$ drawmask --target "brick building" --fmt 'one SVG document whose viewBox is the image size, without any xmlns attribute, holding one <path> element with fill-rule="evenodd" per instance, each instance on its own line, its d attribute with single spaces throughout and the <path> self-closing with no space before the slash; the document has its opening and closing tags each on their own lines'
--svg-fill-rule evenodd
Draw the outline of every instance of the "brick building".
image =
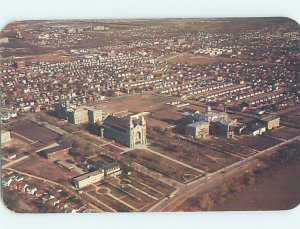
<svg viewBox="0 0 300 229">
<path fill-rule="evenodd" d="M 67 155 L 68 154 L 71 147 L 70 145 L 65 144 L 61 144 L 61 145 L 51 148 L 44 150 L 41 153 L 45 158 L 49 160 L 58 159 L 63 157 Z"/>
</svg>

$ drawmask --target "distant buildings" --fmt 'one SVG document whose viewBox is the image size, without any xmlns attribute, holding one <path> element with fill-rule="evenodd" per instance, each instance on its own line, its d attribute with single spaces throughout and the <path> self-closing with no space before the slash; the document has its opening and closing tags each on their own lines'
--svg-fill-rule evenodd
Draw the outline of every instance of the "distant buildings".
<svg viewBox="0 0 300 229">
<path fill-rule="evenodd" d="M 7 37 L 2 37 L 4 38 L 0 38 L 0 44 L 5 44 L 9 43 L 9 38 Z"/>
<path fill-rule="evenodd" d="M 137 148 L 135 147 L 146 145 L 147 141 L 146 134 L 146 122 L 142 114 L 136 114 L 134 115 L 130 115 L 123 117 L 118 117 L 111 115 L 107 116 L 103 122 L 101 126 L 101 136 L 114 140 L 121 144 L 130 148 Z"/>
<path fill-rule="evenodd" d="M 213 112 L 212 113 L 210 105 L 206 108 L 206 112 L 201 112 L 197 111 L 191 112 L 185 112 L 183 113 L 185 120 L 190 121 L 199 121 L 210 122 L 216 119 L 221 120 L 227 119 L 228 118 L 228 114 L 224 112 Z"/>
<path fill-rule="evenodd" d="M 0 117 L 1 121 L 7 121 L 12 118 L 17 117 L 17 112 L 13 111 L 1 111 L 1 115 Z"/>
<path fill-rule="evenodd" d="M 9 131 L 3 130 L 1 130 L 1 144 L 9 142 L 11 140 L 11 136 Z"/>
</svg>

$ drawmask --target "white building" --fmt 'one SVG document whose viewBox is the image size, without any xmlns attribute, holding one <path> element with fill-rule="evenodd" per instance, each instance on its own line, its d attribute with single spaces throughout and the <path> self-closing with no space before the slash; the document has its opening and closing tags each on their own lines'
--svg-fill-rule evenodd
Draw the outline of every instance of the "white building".
<svg viewBox="0 0 300 229">
<path fill-rule="evenodd" d="M 75 187 L 79 189 L 87 186 L 98 182 L 102 180 L 104 177 L 104 171 L 96 170 L 96 171 L 81 175 L 77 177 L 73 178 L 73 183 Z"/>
</svg>

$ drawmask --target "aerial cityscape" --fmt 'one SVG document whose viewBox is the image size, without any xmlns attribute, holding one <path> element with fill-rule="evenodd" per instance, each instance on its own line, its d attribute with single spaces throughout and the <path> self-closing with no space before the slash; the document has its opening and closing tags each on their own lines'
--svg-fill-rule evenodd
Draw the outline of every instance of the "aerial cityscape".
<svg viewBox="0 0 300 229">
<path fill-rule="evenodd" d="M 1 192 L 4 203 L 10 210 L 21 213 L 146 212 L 252 210 L 284 210 L 296 207 L 300 201 L 300 31 L 298 23 L 287 18 L 213 18 L 177 19 L 163 19 L 16 21 L 3 28 L 0 35 L 0 95 L 1 141 Z"/>
</svg>

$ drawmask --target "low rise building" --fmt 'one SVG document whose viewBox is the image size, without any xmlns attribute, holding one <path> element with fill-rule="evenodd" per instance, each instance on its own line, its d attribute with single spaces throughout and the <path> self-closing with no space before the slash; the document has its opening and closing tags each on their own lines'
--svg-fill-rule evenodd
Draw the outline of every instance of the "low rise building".
<svg viewBox="0 0 300 229">
<path fill-rule="evenodd" d="M 253 123 L 252 123 L 247 126 L 242 133 L 248 135 L 254 136 L 263 134 L 266 130 L 266 126 L 263 123 L 257 122 Z"/>
<path fill-rule="evenodd" d="M 76 188 L 80 189 L 89 185 L 96 183 L 100 181 L 104 178 L 104 170 L 97 170 L 92 172 L 91 172 L 78 176 L 74 178 L 73 179 L 73 183 Z"/>
<path fill-rule="evenodd" d="M 69 153 L 69 151 L 71 148 L 71 146 L 67 144 L 61 144 L 61 145 L 50 148 L 42 151 L 41 153 L 45 158 L 49 160 L 58 159 L 65 156 Z"/>
<path fill-rule="evenodd" d="M 267 130 L 271 130 L 276 128 L 280 126 L 280 117 L 271 116 L 261 119 L 262 123 L 264 123 L 267 129 Z"/>
<path fill-rule="evenodd" d="M 120 167 L 119 163 L 115 162 L 111 163 L 110 163 L 103 166 L 103 169 L 106 177 L 111 177 L 119 175 L 122 173 L 121 167 Z"/>
</svg>

